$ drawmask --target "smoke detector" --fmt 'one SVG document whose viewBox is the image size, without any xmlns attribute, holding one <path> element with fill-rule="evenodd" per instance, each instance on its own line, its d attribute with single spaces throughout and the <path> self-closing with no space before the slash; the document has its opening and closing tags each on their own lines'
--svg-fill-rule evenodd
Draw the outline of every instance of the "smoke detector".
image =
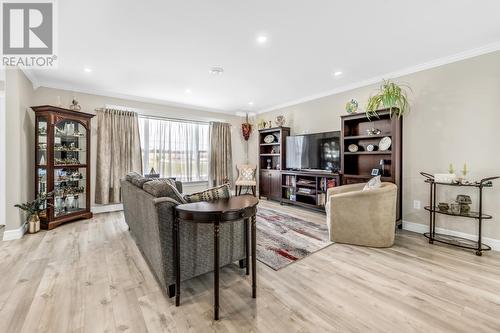
<svg viewBox="0 0 500 333">
<path fill-rule="evenodd" d="M 224 68 L 220 66 L 212 66 L 214 67 L 210 68 L 209 73 L 212 75 L 218 76 L 223 74 L 224 70 Z"/>
</svg>

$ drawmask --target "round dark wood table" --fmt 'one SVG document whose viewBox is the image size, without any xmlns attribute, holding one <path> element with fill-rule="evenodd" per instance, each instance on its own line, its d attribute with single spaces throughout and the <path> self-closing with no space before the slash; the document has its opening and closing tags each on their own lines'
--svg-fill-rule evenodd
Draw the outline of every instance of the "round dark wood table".
<svg viewBox="0 0 500 333">
<path fill-rule="evenodd" d="M 249 242 L 248 238 L 249 221 L 251 221 L 251 241 L 252 273 L 252 297 L 256 299 L 256 218 L 257 206 L 259 201 L 256 197 L 249 195 L 243 195 L 210 202 L 200 202 L 178 205 L 176 208 L 176 218 L 174 224 L 174 252 L 176 272 L 176 306 L 180 305 L 180 252 L 179 227 L 180 223 L 198 223 L 213 224 L 214 238 L 214 319 L 219 320 L 219 235 L 220 225 L 224 223 L 229 223 L 240 221 L 244 221 L 244 229 L 246 265 L 246 274 L 249 275 Z"/>
</svg>

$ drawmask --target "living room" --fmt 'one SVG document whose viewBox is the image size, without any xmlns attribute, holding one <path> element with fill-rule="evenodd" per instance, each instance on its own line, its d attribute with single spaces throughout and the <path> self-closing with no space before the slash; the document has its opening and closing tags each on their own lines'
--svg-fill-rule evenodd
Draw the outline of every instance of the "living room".
<svg viewBox="0 0 500 333">
<path fill-rule="evenodd" d="M 497 18 L 500 5 L 495 1 L 405 2 L 406 10 L 398 1 L 350 2 L 334 1 L 251 3 L 185 1 L 100 3 L 93 1 L 44 1 L 34 7 L 17 1 L 3 1 L 3 66 L 0 70 L 0 253 L 0 332 L 128 331 L 133 332 L 193 331 L 256 332 L 314 331 L 337 332 L 382 331 L 496 332 L 500 327 L 500 267 L 500 202 L 500 157 L 497 153 L 500 95 L 500 25 Z M 17 22 L 30 22 L 29 27 L 14 34 Z M 50 34 L 42 31 L 49 22 Z"/>
</svg>

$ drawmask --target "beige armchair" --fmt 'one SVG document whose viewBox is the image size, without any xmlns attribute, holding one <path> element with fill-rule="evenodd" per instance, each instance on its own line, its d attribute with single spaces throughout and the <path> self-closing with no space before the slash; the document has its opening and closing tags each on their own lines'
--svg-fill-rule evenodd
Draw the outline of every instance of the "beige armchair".
<svg viewBox="0 0 500 333">
<path fill-rule="evenodd" d="M 389 247 L 393 245 L 395 235 L 397 186 L 392 183 L 383 182 L 380 188 L 363 191 L 364 184 L 345 185 L 329 189 L 327 193 L 327 203 L 325 207 L 327 214 L 327 223 L 329 231 L 330 240 L 335 242 L 374 247 Z"/>
</svg>

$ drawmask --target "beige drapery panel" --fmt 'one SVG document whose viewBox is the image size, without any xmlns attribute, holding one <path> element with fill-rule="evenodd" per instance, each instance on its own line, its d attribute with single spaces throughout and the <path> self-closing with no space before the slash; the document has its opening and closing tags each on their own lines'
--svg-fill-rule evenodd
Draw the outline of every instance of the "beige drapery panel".
<svg viewBox="0 0 500 333">
<path fill-rule="evenodd" d="M 212 186 L 217 186 L 223 184 L 228 181 L 232 181 L 232 156 L 231 133 L 231 127 L 229 123 L 211 122 L 210 125 L 209 135 L 210 139 L 210 151 L 209 174 L 209 184 Z"/>
<path fill-rule="evenodd" d="M 100 204 L 121 203 L 120 190 L 120 180 L 128 173 L 134 171 L 138 172 L 142 174 L 142 160 L 138 121 L 138 116 L 136 112 L 106 108 L 97 110 L 97 151 L 96 182 L 95 203 Z"/>
</svg>

